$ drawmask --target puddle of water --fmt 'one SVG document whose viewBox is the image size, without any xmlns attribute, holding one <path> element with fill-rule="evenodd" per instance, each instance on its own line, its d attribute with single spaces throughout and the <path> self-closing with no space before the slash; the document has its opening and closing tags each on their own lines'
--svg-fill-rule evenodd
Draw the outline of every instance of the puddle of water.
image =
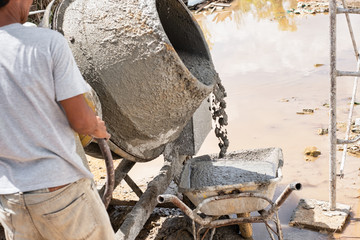
<svg viewBox="0 0 360 240">
<path fill-rule="evenodd" d="M 283 170 L 284 178 L 281 184 L 285 185 L 292 182 L 302 182 L 303 190 L 292 195 L 280 210 L 280 216 L 285 235 L 292 234 L 300 238 L 291 237 L 287 239 L 327 239 L 327 236 L 315 232 L 287 227 L 290 217 L 300 198 L 311 198 L 328 201 L 329 197 L 329 176 L 328 165 L 329 140 L 327 135 L 317 135 L 318 128 L 328 128 L 328 107 L 323 105 L 329 102 L 329 15 L 324 14 L 312 15 L 291 15 L 285 13 L 287 9 L 296 7 L 297 1 L 245 1 L 235 0 L 230 9 L 209 15 L 199 14 L 195 16 L 202 28 L 210 48 L 215 67 L 218 72 L 227 91 L 227 110 L 229 117 L 228 135 L 230 142 L 229 151 L 266 147 L 279 147 L 283 150 L 285 164 Z M 358 190 L 359 159 L 354 157 L 348 157 L 345 169 L 345 179 L 338 180 L 337 201 L 359 209 Z M 348 31 L 344 16 L 338 16 L 337 45 L 339 70 L 355 70 L 356 64 Z M 352 90 L 353 78 L 338 78 L 338 121 L 346 122 L 348 105 Z M 217 141 L 213 133 L 210 133 L 198 155 L 218 152 Z M 304 149 L 308 146 L 316 146 L 322 154 L 313 162 L 304 160 Z M 360 237 L 360 225 L 353 220 L 340 236 Z M 267 234 L 265 228 L 255 225 L 254 239 L 264 239 Z M 314 113 L 307 115 L 295 114 L 303 109 L 314 109 Z M 353 26 L 360 24 L 360 16 L 351 16 Z M 353 117 L 359 116 L 360 107 L 356 106 Z M 356 211 L 353 218 L 360 219 L 359 211 Z M 359 44 L 360 32 L 354 29 Z M 341 151 L 337 158 L 341 160 Z M 339 137 L 343 137 L 343 133 L 339 133 Z"/>
</svg>

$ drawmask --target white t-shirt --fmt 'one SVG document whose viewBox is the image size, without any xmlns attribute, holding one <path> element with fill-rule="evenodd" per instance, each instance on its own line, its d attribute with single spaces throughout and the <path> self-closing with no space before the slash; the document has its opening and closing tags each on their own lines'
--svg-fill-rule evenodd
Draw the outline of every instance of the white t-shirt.
<svg viewBox="0 0 360 240">
<path fill-rule="evenodd" d="M 82 77 L 77 67 L 67 42 L 63 36 L 57 32 L 45 28 L 27 27 L 20 24 L 11 24 L 0 28 L 0 194 L 5 194 L 29 191 L 66 184 L 84 177 L 92 178 L 92 174 L 88 171 L 77 154 L 74 135 L 59 101 L 70 98 L 89 91 L 89 87 Z"/>
</svg>

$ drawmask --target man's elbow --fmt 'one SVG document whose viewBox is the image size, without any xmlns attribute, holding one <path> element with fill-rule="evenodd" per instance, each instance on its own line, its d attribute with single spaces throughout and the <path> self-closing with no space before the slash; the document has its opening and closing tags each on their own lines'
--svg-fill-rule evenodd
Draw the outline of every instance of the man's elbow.
<svg viewBox="0 0 360 240">
<path fill-rule="evenodd" d="M 87 135 L 92 135 L 93 132 L 96 131 L 98 123 L 96 115 L 88 105 L 83 95 L 81 94 L 74 97 L 60 101 L 60 105 L 61 104 L 65 112 L 67 118 L 73 130 L 80 134 Z"/>
<path fill-rule="evenodd" d="M 80 121 L 75 121 L 70 123 L 71 126 L 74 131 L 80 134 L 85 135 L 92 135 L 92 134 L 95 130 L 97 127 L 97 123 L 96 121 L 82 120 L 78 120 Z"/>
</svg>

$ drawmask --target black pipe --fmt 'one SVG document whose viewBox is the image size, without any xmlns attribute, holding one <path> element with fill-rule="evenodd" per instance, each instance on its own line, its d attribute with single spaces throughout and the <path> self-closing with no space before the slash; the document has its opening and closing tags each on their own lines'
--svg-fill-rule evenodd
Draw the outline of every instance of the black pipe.
<svg viewBox="0 0 360 240">
<path fill-rule="evenodd" d="M 109 147 L 105 139 L 96 139 L 97 142 L 99 146 L 105 161 L 107 174 L 107 179 L 104 193 L 102 197 L 102 200 L 105 206 L 105 208 L 107 208 L 112 198 L 112 194 L 114 189 L 115 181 L 115 177 L 112 154 Z"/>
</svg>

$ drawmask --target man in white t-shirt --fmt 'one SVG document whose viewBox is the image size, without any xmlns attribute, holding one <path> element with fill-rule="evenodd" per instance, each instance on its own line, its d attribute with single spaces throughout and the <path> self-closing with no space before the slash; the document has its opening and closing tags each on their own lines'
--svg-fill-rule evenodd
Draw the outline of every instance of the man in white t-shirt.
<svg viewBox="0 0 360 240">
<path fill-rule="evenodd" d="M 76 146 L 73 131 L 99 138 L 110 138 L 103 121 L 95 115 L 86 103 L 83 94 L 90 89 L 79 72 L 68 44 L 63 36 L 57 32 L 45 28 L 27 27 L 22 25 L 27 19 L 32 0 L 0 0 L 0 166 L 0 222 L 4 227 L 7 239 L 59 240 L 78 239 L 107 240 L 114 239 L 114 233 L 107 213 L 92 180 L 92 175 L 83 164 L 81 159 L 76 153 Z"/>
</svg>

